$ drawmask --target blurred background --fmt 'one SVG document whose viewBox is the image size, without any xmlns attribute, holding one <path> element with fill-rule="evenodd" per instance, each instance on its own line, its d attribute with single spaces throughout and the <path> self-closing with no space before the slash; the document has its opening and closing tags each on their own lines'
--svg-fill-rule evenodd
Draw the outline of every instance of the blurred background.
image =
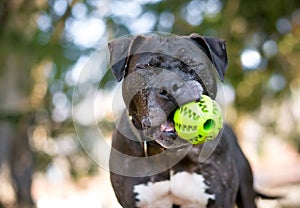
<svg viewBox="0 0 300 208">
<path fill-rule="evenodd" d="M 114 121 L 112 106 L 117 98 L 115 91 L 117 84 L 107 66 L 108 55 L 106 45 L 108 41 L 123 35 L 157 31 L 182 35 L 194 33 L 226 39 L 229 59 L 229 66 L 224 85 L 226 101 L 226 120 L 233 125 L 239 137 L 239 141 L 253 168 L 256 188 L 268 193 L 285 195 L 285 199 L 278 201 L 259 201 L 259 207 L 295 208 L 300 206 L 300 42 L 300 1 L 294 0 L 180 0 L 55 0 L 0 0 L 0 207 L 36 207 L 40 208 L 57 207 L 76 207 L 114 208 L 118 206 L 111 189 L 106 164 L 108 151 L 104 144 L 109 144 Z"/>
</svg>

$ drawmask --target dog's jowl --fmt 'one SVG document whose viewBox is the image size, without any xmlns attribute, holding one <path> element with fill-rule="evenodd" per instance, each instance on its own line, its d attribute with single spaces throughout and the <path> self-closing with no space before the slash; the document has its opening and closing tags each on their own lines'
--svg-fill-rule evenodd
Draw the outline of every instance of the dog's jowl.
<svg viewBox="0 0 300 208">
<path fill-rule="evenodd" d="M 170 208 L 174 207 L 191 208 L 213 207 L 232 208 L 236 205 L 240 208 L 254 208 L 257 194 L 253 188 L 253 176 L 248 162 L 237 143 L 235 135 L 229 126 L 225 124 L 220 138 L 205 160 L 199 160 L 199 155 L 204 148 L 206 144 L 192 145 L 178 136 L 174 127 L 173 117 L 176 109 L 180 106 L 193 101 L 199 101 L 202 95 L 206 95 L 213 99 L 217 96 L 218 81 L 223 81 L 227 66 L 226 46 L 223 40 L 193 34 L 189 36 L 136 36 L 118 39 L 109 43 L 111 69 L 117 80 L 122 81 L 122 93 L 126 108 L 114 131 L 110 159 L 111 182 L 118 200 L 123 207 L 130 208 L 136 207 L 147 208 Z"/>
</svg>

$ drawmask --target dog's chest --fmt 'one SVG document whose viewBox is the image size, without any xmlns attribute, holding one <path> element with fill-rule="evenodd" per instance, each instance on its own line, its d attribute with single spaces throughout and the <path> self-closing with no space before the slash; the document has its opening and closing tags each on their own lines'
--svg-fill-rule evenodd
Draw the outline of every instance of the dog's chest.
<svg viewBox="0 0 300 208">
<path fill-rule="evenodd" d="M 172 208 L 173 205 L 179 205 L 183 208 L 205 208 L 207 204 L 209 199 L 215 200 L 215 196 L 205 192 L 208 188 L 204 181 L 205 180 L 203 176 L 199 174 L 193 173 L 183 172 L 179 172 L 175 174 L 171 174 L 170 179 L 168 180 L 156 182 L 149 182 L 146 184 L 139 184 L 134 187 L 134 192 L 136 196 L 136 206 L 142 208 Z"/>
</svg>

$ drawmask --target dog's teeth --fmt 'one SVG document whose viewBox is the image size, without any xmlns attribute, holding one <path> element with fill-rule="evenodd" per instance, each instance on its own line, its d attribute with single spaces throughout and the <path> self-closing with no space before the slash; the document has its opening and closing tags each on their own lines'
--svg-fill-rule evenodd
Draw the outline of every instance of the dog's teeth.
<svg viewBox="0 0 300 208">
<path fill-rule="evenodd" d="M 166 121 L 168 122 L 163 123 L 160 128 L 161 131 L 166 132 L 174 131 L 174 123 L 172 122 Z"/>
</svg>

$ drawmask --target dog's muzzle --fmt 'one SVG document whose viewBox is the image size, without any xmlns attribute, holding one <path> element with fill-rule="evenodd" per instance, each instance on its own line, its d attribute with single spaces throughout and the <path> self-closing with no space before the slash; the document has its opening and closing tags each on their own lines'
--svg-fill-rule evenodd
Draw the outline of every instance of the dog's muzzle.
<svg viewBox="0 0 300 208">
<path fill-rule="evenodd" d="M 153 140 L 165 148 L 177 148 L 189 144 L 184 140 L 180 139 L 175 131 L 173 118 L 175 110 L 180 106 L 193 101 L 197 102 L 200 100 L 203 92 L 203 88 L 199 82 L 194 80 L 184 81 L 168 71 L 164 71 L 158 76 L 151 75 L 154 81 L 149 82 L 149 90 L 146 85 L 147 90 L 141 89 L 144 93 L 143 95 L 141 91 L 139 91 L 141 98 L 148 101 L 145 104 L 144 108 L 140 108 L 140 110 L 137 114 L 143 115 L 142 117 L 137 119 L 142 132 L 148 139 Z M 165 103 L 167 106 L 158 105 L 158 103 Z M 131 93 L 135 90 L 133 89 L 126 89 Z M 130 99 L 129 95 L 124 95 L 124 98 Z M 135 77 L 135 81 L 137 81 L 138 77 Z M 150 88 L 150 86 L 155 86 L 155 88 Z M 141 84 L 137 85 L 141 87 Z M 131 84 L 132 80 L 130 80 Z"/>
</svg>

